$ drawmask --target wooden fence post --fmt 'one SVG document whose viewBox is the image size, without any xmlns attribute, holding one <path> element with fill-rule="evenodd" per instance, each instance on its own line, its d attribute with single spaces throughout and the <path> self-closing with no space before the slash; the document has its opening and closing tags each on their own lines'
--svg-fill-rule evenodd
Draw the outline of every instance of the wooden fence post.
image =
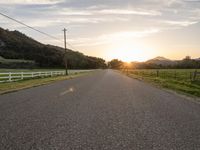
<svg viewBox="0 0 200 150">
<path fill-rule="evenodd" d="M 9 72 L 9 82 L 13 81 L 12 80 L 12 74 L 13 73 Z"/>
<path fill-rule="evenodd" d="M 196 79 L 197 74 L 197 70 L 195 70 L 193 74 L 193 81 L 197 80 Z"/>
<path fill-rule="evenodd" d="M 159 70 L 156 71 L 156 76 L 159 77 Z"/>
<path fill-rule="evenodd" d="M 174 73 L 175 79 L 177 79 L 177 73 L 175 69 L 175 75 Z"/>
<path fill-rule="evenodd" d="M 21 78 L 23 81 L 24 77 L 23 72 L 21 72 Z"/>
<path fill-rule="evenodd" d="M 163 70 L 163 78 L 165 78 L 166 74 L 165 70 Z"/>
<path fill-rule="evenodd" d="M 192 80 L 192 72 L 190 72 L 190 76 L 189 77 L 191 82 Z"/>
</svg>

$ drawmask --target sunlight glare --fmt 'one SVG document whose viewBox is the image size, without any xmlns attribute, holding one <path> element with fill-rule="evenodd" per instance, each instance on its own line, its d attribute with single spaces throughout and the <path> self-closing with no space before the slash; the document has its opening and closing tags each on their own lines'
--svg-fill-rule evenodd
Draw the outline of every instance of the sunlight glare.
<svg viewBox="0 0 200 150">
<path fill-rule="evenodd" d="M 153 49 L 149 48 L 147 48 L 138 44 L 131 42 L 120 42 L 112 45 L 112 46 L 108 52 L 108 56 L 110 60 L 114 58 L 116 58 L 126 62 L 139 61 L 144 61 L 153 57 L 155 52 Z"/>
</svg>

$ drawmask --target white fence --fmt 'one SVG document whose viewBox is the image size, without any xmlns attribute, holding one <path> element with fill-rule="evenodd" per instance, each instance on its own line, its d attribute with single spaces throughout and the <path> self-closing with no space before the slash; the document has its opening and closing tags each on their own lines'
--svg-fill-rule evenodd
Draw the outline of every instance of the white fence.
<svg viewBox="0 0 200 150">
<path fill-rule="evenodd" d="M 30 78 L 48 77 L 58 76 L 61 75 L 65 75 L 65 71 L 43 71 L 41 72 L 10 72 L 0 73 L 0 83 L 5 82 L 9 82 L 22 80 Z M 91 71 L 93 70 L 69 70 L 68 73 L 70 74 L 74 74 L 82 72 L 86 72 Z"/>
</svg>

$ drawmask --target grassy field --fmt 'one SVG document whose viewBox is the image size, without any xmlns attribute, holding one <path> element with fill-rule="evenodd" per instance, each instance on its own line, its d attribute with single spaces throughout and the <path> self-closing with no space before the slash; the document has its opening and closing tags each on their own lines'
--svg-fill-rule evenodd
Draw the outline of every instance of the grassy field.
<svg viewBox="0 0 200 150">
<path fill-rule="evenodd" d="M 200 97 L 200 75 L 197 76 L 195 81 L 194 79 L 193 81 L 193 74 L 195 70 L 196 69 L 162 69 L 158 70 L 152 69 L 140 69 L 142 70 L 137 70 L 121 71 L 131 77 L 142 80 L 147 81 L 153 83 L 158 86 L 170 89 L 187 94 L 195 96 Z M 197 71 L 200 72 L 200 70 Z"/>
<path fill-rule="evenodd" d="M 92 71 L 90 72 L 81 72 L 76 74 L 72 74 L 68 76 L 59 76 L 43 78 L 39 78 L 26 80 L 16 81 L 18 82 L 12 82 L 0 83 L 0 94 L 3 94 L 24 89 L 37 86 L 43 85 L 55 82 L 56 81 L 65 80 L 74 78 L 85 75 L 92 73 Z"/>
</svg>

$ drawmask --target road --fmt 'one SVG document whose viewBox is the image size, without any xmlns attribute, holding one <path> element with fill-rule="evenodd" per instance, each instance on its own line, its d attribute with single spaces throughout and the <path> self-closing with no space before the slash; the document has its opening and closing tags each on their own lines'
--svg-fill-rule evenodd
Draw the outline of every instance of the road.
<svg viewBox="0 0 200 150">
<path fill-rule="evenodd" d="M 183 97 L 154 87 L 146 83 L 132 79 L 114 71 L 110 70 L 105 70 L 89 75 L 70 80 L 62 81 L 47 85 L 24 90 L 0 96 L 0 149 L 3 150 L 200 150 L 200 105 Z"/>
</svg>

